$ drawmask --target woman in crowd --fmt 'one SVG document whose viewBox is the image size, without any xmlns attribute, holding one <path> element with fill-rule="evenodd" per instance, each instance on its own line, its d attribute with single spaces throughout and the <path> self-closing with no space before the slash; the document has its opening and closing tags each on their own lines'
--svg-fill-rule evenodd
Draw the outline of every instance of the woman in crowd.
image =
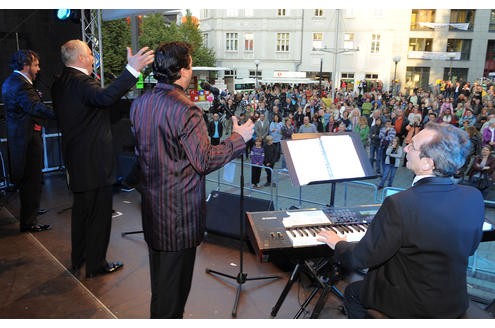
<svg viewBox="0 0 495 328">
<path fill-rule="evenodd" d="M 401 138 L 395 137 L 392 141 L 388 147 L 386 151 L 385 163 L 382 177 L 379 184 L 378 189 L 382 189 L 384 186 L 388 178 L 388 182 L 387 186 L 391 187 L 398 167 L 400 166 L 403 155 L 403 150 L 399 143 L 400 139 Z"/>
</svg>

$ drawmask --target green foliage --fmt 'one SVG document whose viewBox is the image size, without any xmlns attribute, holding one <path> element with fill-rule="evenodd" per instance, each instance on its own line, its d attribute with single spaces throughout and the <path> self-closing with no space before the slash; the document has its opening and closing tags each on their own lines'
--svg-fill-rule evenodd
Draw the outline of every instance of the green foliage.
<svg viewBox="0 0 495 328">
<path fill-rule="evenodd" d="M 139 48 L 147 46 L 155 50 L 161 43 L 175 41 L 183 41 L 191 44 L 193 51 L 193 66 L 215 66 L 216 59 L 214 51 L 204 46 L 202 34 L 199 28 L 193 21 L 190 11 L 187 10 L 185 22 L 178 26 L 175 22 L 167 22 L 163 15 L 159 13 L 144 16 L 140 24 L 139 39 Z M 102 27 L 104 72 L 111 72 L 115 75 L 119 75 L 127 63 L 127 52 L 126 47 L 131 45 L 131 33 L 129 25 L 125 18 L 120 20 L 108 21 L 103 22 Z M 139 49 L 133 49 L 134 52 Z"/>
<path fill-rule="evenodd" d="M 119 19 L 121 20 L 106 21 L 102 23 L 102 39 L 103 47 L 102 51 L 103 55 L 104 73 L 110 72 L 117 76 L 122 72 L 127 62 L 127 52 L 126 47 L 131 45 L 131 35 L 130 28 L 125 19 Z"/>
</svg>

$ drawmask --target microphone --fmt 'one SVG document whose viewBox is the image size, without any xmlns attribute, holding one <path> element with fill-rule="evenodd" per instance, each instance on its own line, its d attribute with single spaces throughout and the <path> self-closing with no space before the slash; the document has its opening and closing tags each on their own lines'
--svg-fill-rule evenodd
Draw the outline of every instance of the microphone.
<svg viewBox="0 0 495 328">
<path fill-rule="evenodd" d="M 209 91 L 215 96 L 219 96 L 220 94 L 220 90 L 218 88 L 211 86 L 208 82 L 204 81 L 200 83 L 200 87 L 205 90 Z"/>
</svg>

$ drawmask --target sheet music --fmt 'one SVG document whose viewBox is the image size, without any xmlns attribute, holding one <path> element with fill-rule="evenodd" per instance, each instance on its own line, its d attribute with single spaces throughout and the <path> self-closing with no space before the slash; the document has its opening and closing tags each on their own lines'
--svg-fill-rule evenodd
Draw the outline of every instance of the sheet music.
<svg viewBox="0 0 495 328">
<path fill-rule="evenodd" d="M 320 137 L 322 145 L 332 172 L 335 179 L 340 179 L 364 177 L 365 173 L 363 169 L 351 138 L 349 135 L 336 135 L 332 136 L 324 136 Z"/>
<path fill-rule="evenodd" d="M 319 139 L 311 138 L 313 139 L 307 139 L 290 141 L 286 142 L 290 153 L 293 154 L 292 160 L 300 185 L 306 185 L 310 182 L 315 181 L 323 181 L 332 179 L 332 176 L 327 167 L 328 163 L 326 158 L 322 150 L 322 145 Z"/>
<path fill-rule="evenodd" d="M 322 210 L 312 210 L 308 211 L 304 211 L 286 212 L 289 217 L 283 218 L 282 222 L 285 228 L 291 228 L 289 227 L 308 225 L 329 224 L 331 222 L 326 215 Z"/>
</svg>

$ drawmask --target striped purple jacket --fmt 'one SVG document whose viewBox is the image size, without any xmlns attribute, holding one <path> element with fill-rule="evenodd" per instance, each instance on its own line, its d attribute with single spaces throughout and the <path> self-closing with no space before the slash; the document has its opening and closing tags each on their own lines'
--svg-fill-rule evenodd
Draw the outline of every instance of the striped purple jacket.
<svg viewBox="0 0 495 328">
<path fill-rule="evenodd" d="M 205 175 L 217 169 L 242 154 L 245 148 L 245 142 L 239 134 L 234 133 L 218 146 L 211 146 L 207 131 L 207 127 L 200 108 L 187 98 L 183 89 L 178 86 L 159 83 L 151 90 L 135 100 L 131 106 L 130 117 L 137 143 L 138 160 L 141 168 L 143 190 L 142 195 L 142 218 L 144 234 L 149 247 L 164 251 L 174 251 L 198 246 L 203 239 L 205 228 L 206 207 L 205 196 Z"/>
</svg>

